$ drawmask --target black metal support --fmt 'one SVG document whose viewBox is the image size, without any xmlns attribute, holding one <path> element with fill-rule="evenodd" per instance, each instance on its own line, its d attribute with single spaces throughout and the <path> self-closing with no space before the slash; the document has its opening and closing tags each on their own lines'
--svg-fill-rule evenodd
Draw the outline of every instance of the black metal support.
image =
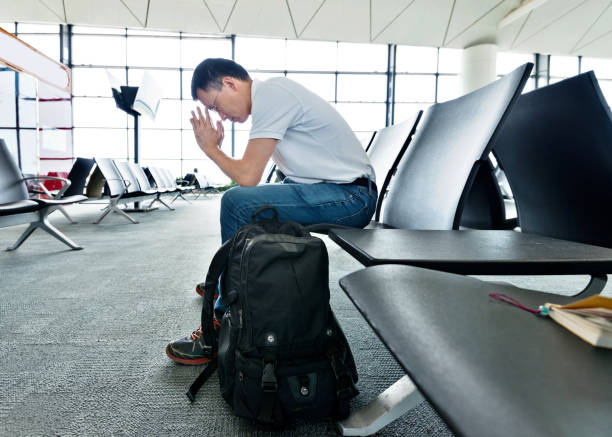
<svg viewBox="0 0 612 437">
<path fill-rule="evenodd" d="M 535 84 L 536 88 L 538 88 L 549 85 L 550 79 L 550 55 L 536 54 L 535 57 Z"/>
<path fill-rule="evenodd" d="M 601 293 L 605 287 L 607 280 L 607 274 L 602 274 L 598 275 L 591 275 L 589 282 L 584 289 L 574 296 L 580 296 L 585 297 Z"/>
<path fill-rule="evenodd" d="M 395 75 L 396 47 L 395 45 L 389 44 L 388 47 L 387 79 L 386 109 L 386 122 L 385 126 L 391 126 L 394 122 L 394 97 Z"/>
<path fill-rule="evenodd" d="M 139 115 L 136 113 L 131 114 L 134 118 L 134 161 L 135 163 L 139 163 L 139 125 L 138 120 L 139 122 Z"/>
<path fill-rule="evenodd" d="M 133 112 L 132 116 L 134 117 L 134 161 L 137 165 L 139 162 L 139 114 Z M 134 210 L 140 210 L 140 202 L 134 202 Z"/>
</svg>

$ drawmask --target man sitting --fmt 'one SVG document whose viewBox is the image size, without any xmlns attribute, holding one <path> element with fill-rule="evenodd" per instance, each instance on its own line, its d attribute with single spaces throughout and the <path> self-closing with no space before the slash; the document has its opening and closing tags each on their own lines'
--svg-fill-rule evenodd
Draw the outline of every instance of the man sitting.
<svg viewBox="0 0 612 437">
<path fill-rule="evenodd" d="M 190 119 L 197 143 L 204 153 L 229 177 L 239 185 L 227 191 L 222 197 L 220 217 L 222 242 L 228 241 L 240 227 L 251 222 L 251 216 L 262 206 L 271 205 L 277 210 L 279 221 L 293 221 L 303 224 L 326 223 L 357 227 L 363 227 L 368 224 L 375 211 L 377 196 L 374 171 L 363 148 L 347 123 L 330 104 L 301 85 L 285 77 L 272 78 L 265 81 L 253 80 L 242 66 L 228 59 L 206 59 L 195 68 L 191 83 L 192 97 L 205 105 L 204 114 L 198 106 Z M 248 144 L 241 159 L 230 158 L 220 149 L 225 135 L 221 121 L 213 123 L 209 111 L 216 111 L 222 119 L 243 124 L 251 115 L 252 121 Z M 210 360 L 203 355 L 203 331 L 199 328 L 189 336 L 170 343 L 166 349 L 168 356 L 178 362 L 190 365 L 202 364 Z M 281 184 L 258 184 L 270 157 L 286 177 Z M 220 296 L 215 303 L 215 312 L 218 320 L 226 310 Z M 201 294 L 204 289 L 199 286 L 195 289 Z"/>
</svg>

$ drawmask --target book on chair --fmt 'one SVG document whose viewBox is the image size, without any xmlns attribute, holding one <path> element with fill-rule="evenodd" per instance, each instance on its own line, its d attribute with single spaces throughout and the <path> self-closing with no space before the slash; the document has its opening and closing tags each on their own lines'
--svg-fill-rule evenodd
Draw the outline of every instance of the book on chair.
<svg viewBox="0 0 612 437">
<path fill-rule="evenodd" d="M 594 346 L 612 349 L 612 299 L 596 295 L 564 306 L 552 304 L 546 304 L 548 311 L 548 315 L 555 321 L 573 333 Z"/>
</svg>

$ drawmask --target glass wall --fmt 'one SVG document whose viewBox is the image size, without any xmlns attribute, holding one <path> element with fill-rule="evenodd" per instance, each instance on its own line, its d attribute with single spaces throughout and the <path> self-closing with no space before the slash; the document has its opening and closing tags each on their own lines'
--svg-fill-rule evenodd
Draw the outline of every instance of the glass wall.
<svg viewBox="0 0 612 437">
<path fill-rule="evenodd" d="M 362 142 L 367 142 L 374 130 L 384 127 L 386 118 L 387 62 L 388 46 L 379 44 L 362 44 L 274 39 L 266 39 L 237 37 L 235 43 L 236 55 L 235 59 L 249 71 L 253 77 L 262 80 L 275 76 L 285 75 L 308 88 L 336 107 Z M 249 124 L 236 125 L 236 154 L 240 155 L 245 147 L 248 136 Z"/>
<path fill-rule="evenodd" d="M 583 57 L 581 60 L 581 72 L 585 72 L 593 70 L 598 80 L 601 89 L 609 105 L 612 103 L 612 59 L 591 58 Z"/>
<path fill-rule="evenodd" d="M 198 104 L 191 99 L 190 83 L 194 67 L 206 57 L 233 58 L 247 69 L 254 78 L 264 80 L 271 77 L 284 75 L 304 85 L 335 106 L 365 145 L 374 130 L 384 127 L 388 120 L 397 123 L 411 116 L 419 109 L 457 97 L 460 91 L 458 78 L 462 50 L 419 47 L 242 37 L 226 37 L 195 34 L 81 26 L 73 26 L 66 34 L 62 50 L 59 25 L 8 24 L 2 25 L 6 30 L 18 31 L 19 36 L 51 57 L 68 64 L 72 69 L 72 114 L 55 121 L 54 132 L 47 141 L 54 150 L 60 142 L 70 142 L 75 146 L 71 156 L 102 157 L 130 160 L 134 158 L 134 119 L 117 108 L 112 97 L 109 75 L 122 85 L 138 86 L 146 70 L 162 86 L 162 100 L 155 121 L 140 116 L 139 160 L 142 165 L 169 167 L 177 177 L 197 168 L 214 182 L 222 183 L 228 180 L 197 146 L 189 123 L 190 113 Z M 595 69 L 603 91 L 608 97 L 612 92 L 612 61 L 586 58 L 550 56 L 550 83 L 589 69 Z M 2 74 L 0 100 L 7 109 L 0 118 L 0 133 L 13 148 L 17 148 L 18 129 L 14 129 L 15 103 L 14 73 Z M 226 132 L 223 150 L 231 156 L 241 156 L 247 143 L 250 125 L 249 121 L 243 124 L 223 123 Z M 534 61 L 535 55 L 499 52 L 497 58 L 497 75 L 502 76 L 523 63 Z M 524 91 L 534 89 L 535 82 L 532 76 Z M 24 113 L 21 126 L 25 130 L 30 129 Z"/>
<path fill-rule="evenodd" d="M 497 76 L 500 77 L 509 73 L 523 64 L 530 62 L 535 64 L 535 54 L 503 52 L 498 52 L 496 59 L 496 68 Z M 523 93 L 531 91 L 535 89 L 535 66 L 523 90 Z"/>
<path fill-rule="evenodd" d="M 155 120 L 143 116 L 139 118 L 139 162 L 144 166 L 168 167 L 177 177 L 197 168 L 215 182 L 223 182 L 227 179 L 218 169 L 199 149 L 193 137 L 189 120 L 190 112 L 197 105 L 191 100 L 190 83 L 193 68 L 203 59 L 210 56 L 231 58 L 231 38 L 217 38 L 171 32 L 160 32 L 75 26 L 72 30 L 72 54 L 75 156 L 100 157 L 130 160 L 134 158 L 134 129 L 133 118 L 117 108 L 112 97 L 109 75 L 122 85 L 139 86 L 146 70 L 162 88 L 162 99 Z M 231 138 L 224 144 L 225 152 L 231 154 Z"/>
<path fill-rule="evenodd" d="M 421 47 L 401 46 L 397 47 L 395 63 L 396 71 L 395 80 L 393 118 L 394 123 L 400 122 L 410 117 L 419 109 L 425 109 L 434 103 L 450 100 L 458 96 L 460 89 L 458 80 L 461 50 L 455 49 L 441 49 Z"/>
<path fill-rule="evenodd" d="M 560 81 L 566 78 L 579 74 L 579 58 L 571 56 L 562 56 L 550 55 L 549 72 L 549 78 L 550 76 L 549 85 Z"/>
<path fill-rule="evenodd" d="M 24 173 L 47 173 L 48 169 L 63 170 L 71 167 L 72 160 L 71 117 L 71 109 L 70 94 L 61 92 L 23 73 L 17 73 L 7 68 L 0 68 L 0 138 L 4 139 L 16 161 Z M 60 25 L 39 25 L 7 23 L 0 23 L 1 28 L 16 35 L 21 39 L 49 57 L 59 62 L 61 58 Z"/>
</svg>

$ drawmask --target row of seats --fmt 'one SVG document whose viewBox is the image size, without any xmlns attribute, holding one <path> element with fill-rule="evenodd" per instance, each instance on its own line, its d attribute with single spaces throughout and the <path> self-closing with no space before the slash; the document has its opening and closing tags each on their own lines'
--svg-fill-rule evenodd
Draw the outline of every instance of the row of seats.
<svg viewBox="0 0 612 437">
<path fill-rule="evenodd" d="M 197 173 L 189 175 L 189 181 L 179 185 L 168 169 L 152 167 L 142 168 L 137 163 L 106 159 L 97 159 L 77 158 L 66 178 L 43 176 L 23 176 L 4 142 L 0 138 L 0 227 L 29 223 L 29 227 L 8 250 L 15 250 L 38 228 L 43 229 L 73 249 L 82 248 L 64 235 L 48 221 L 48 216 L 56 210 L 61 211 L 71 223 L 75 223 L 64 207 L 76 203 L 91 201 L 108 203 L 94 223 L 99 223 L 111 212 L 115 212 L 136 224 L 138 221 L 128 214 L 120 205 L 150 201 L 147 207 L 139 207 L 135 210 L 144 212 L 152 210 L 155 203 L 159 203 L 172 211 L 171 203 L 180 198 L 190 203 L 185 194 L 192 193 L 198 196 L 216 190 L 209 185 L 207 180 Z M 43 184 L 47 181 L 61 182 L 62 189 L 50 191 Z M 29 192 L 26 183 L 35 180 L 40 191 Z M 172 199 L 167 203 L 163 196 L 168 196 Z"/>
<path fill-rule="evenodd" d="M 24 178 L 10 153 L 4 140 L 0 139 L 0 227 L 4 227 L 23 224 L 29 224 L 29 226 L 13 245 L 6 249 L 10 251 L 17 249 L 35 230 L 40 228 L 75 250 L 83 249 L 76 244 L 52 225 L 48 220 L 48 216 L 58 208 L 80 202 L 87 199 L 82 194 L 64 196 L 66 190 L 71 186 L 67 182 L 57 198 L 48 200 L 35 198 L 31 199 L 26 184 L 27 180 L 62 180 L 58 178 L 45 176 Z"/>
<path fill-rule="evenodd" d="M 597 349 L 551 322 L 489 298 L 490 293 L 504 294 L 533 309 L 546 302 L 565 304 L 576 298 L 476 279 L 465 275 L 591 275 L 581 297 L 601 292 L 612 269 L 612 227 L 608 224 L 609 194 L 612 190 L 612 115 L 592 71 L 520 96 L 532 66 L 527 64 L 488 86 L 451 101 L 434 105 L 407 123 L 382 130 L 368 152 L 378 176 L 381 193 L 376 217 L 367 229 L 333 229 L 329 237 L 367 267 L 340 279 L 341 287 L 408 374 L 371 404 L 339 425 L 345 435 L 370 435 L 426 398 L 457 435 L 608 435 L 612 394 L 609 389 L 612 350 Z M 504 230 L 503 200 L 489 158 L 492 151 L 508 179 L 516 204 L 520 231 Z M 467 216 L 472 223 L 498 222 L 497 230 L 464 230 Z"/>
</svg>

